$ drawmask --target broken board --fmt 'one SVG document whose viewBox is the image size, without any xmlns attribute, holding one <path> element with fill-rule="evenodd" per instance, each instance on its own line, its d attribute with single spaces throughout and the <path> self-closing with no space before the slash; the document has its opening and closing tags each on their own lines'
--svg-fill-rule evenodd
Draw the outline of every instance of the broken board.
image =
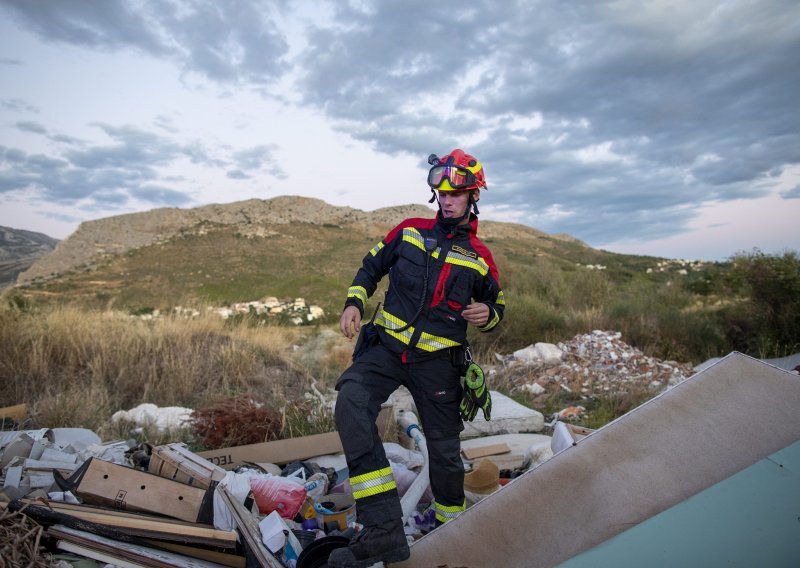
<svg viewBox="0 0 800 568">
<path fill-rule="evenodd" d="M 518 567 L 557 566 L 716 484 L 800 440 L 800 422 L 796 417 L 800 402 L 800 377 L 736 352 L 599 429 L 466 510 L 463 514 L 413 543 L 409 560 L 392 566 L 491 566 Z M 759 547 L 759 518 L 751 518 L 751 530 L 742 536 L 743 542 Z M 717 551 L 717 564 L 733 565 L 737 563 L 723 547 L 710 542 L 706 546 Z M 679 547 L 681 542 L 667 543 Z"/>
</svg>

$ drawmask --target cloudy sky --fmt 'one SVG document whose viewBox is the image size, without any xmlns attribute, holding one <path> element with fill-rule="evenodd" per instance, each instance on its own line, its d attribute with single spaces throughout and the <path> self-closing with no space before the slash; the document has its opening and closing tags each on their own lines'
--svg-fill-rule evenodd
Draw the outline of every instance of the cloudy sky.
<svg viewBox="0 0 800 568">
<path fill-rule="evenodd" d="M 758 247 L 771 254 L 800 248 L 800 4 L 795 0 L 722 1 L 686 0 L 461 1 L 395 0 L 334 1 L 92 0 L 0 0 L 0 224 L 65 238 L 86 220 L 162 207 L 187 207 L 299 194 L 361 209 L 425 202 L 431 194 L 425 183 L 427 155 L 462 147 L 484 164 L 489 189 L 481 197 L 481 219 L 520 222 L 551 233 L 567 233 L 605 250 L 691 259 L 720 259 Z"/>
</svg>

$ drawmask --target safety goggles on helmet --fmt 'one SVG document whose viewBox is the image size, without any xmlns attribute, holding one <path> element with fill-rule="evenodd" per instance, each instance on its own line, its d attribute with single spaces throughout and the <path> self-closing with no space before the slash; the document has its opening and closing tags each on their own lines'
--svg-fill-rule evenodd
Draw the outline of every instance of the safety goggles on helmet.
<svg viewBox="0 0 800 568">
<path fill-rule="evenodd" d="M 465 189 L 478 186 L 478 181 L 477 176 L 468 169 L 454 165 L 435 165 L 430 170 L 428 176 L 428 184 L 432 189 L 436 189 L 440 187 L 446 179 L 452 189 Z"/>
</svg>

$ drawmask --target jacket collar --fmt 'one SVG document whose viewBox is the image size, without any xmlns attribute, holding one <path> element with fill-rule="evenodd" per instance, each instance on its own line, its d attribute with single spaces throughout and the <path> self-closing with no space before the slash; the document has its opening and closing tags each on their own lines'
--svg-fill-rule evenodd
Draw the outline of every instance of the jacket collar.
<svg viewBox="0 0 800 568">
<path fill-rule="evenodd" d="M 441 211 L 439 211 L 436 216 L 437 226 L 449 235 L 457 236 L 458 235 L 477 234 L 478 226 L 478 217 L 473 213 L 470 214 L 469 222 L 461 225 L 450 225 L 445 223 L 441 215 Z"/>
</svg>

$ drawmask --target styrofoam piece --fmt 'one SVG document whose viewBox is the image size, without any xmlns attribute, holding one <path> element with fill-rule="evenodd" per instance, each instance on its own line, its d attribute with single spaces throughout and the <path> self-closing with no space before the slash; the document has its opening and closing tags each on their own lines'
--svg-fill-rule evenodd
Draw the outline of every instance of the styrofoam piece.
<svg viewBox="0 0 800 568">
<path fill-rule="evenodd" d="M 102 440 L 96 433 L 91 430 L 83 428 L 52 428 L 53 437 L 52 441 L 59 446 L 64 447 L 68 445 L 72 445 L 78 449 L 77 444 L 84 448 L 94 444 L 101 444 Z"/>
</svg>

